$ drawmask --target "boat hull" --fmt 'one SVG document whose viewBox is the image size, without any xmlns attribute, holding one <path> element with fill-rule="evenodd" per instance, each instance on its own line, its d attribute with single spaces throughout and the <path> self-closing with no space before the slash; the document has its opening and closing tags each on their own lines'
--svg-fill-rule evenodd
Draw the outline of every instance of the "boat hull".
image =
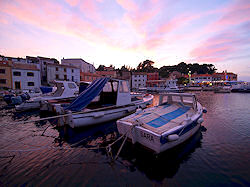
<svg viewBox="0 0 250 187">
<path fill-rule="evenodd" d="M 133 144 L 137 142 L 142 145 L 148 148 L 157 153 L 160 153 L 172 148 L 184 142 L 190 138 L 197 132 L 200 127 L 200 124 L 195 121 L 187 125 L 186 129 L 190 129 L 184 133 L 180 135 L 178 139 L 174 141 L 166 141 L 162 140 L 164 139 L 162 135 L 157 134 L 144 128 L 138 127 L 133 128 L 130 133 L 128 133 L 128 138 L 131 139 Z M 117 127 L 120 134 L 124 134 L 128 132 L 132 128 L 132 125 L 128 123 L 119 121 L 117 123 Z M 184 130 L 185 132 L 185 127 Z"/>
<path fill-rule="evenodd" d="M 34 102 L 25 102 L 21 104 L 16 106 L 15 109 L 16 107 L 16 111 L 26 111 L 34 109 L 39 109 L 40 107 L 40 102 L 38 101 Z"/>
<path fill-rule="evenodd" d="M 158 154 L 174 147 L 184 142 L 195 134 L 199 130 L 200 126 L 203 121 L 202 115 L 203 111 L 201 104 L 197 102 L 197 109 L 196 113 L 189 118 L 184 119 L 180 124 L 164 131 L 157 131 L 147 128 L 140 124 L 140 117 L 138 119 L 134 116 L 141 116 L 139 111 L 125 118 L 118 120 L 117 123 L 118 132 L 122 135 L 126 135 L 130 139 L 131 139 L 133 144 L 138 143 L 152 150 Z M 143 113 L 143 115 L 150 113 L 151 110 L 147 109 Z M 130 119 L 134 119 L 132 123 Z M 155 111 L 157 109 L 151 109 Z"/>
<path fill-rule="evenodd" d="M 91 126 L 93 125 L 102 123 L 118 119 L 124 117 L 133 113 L 136 111 L 137 107 L 136 105 L 129 105 L 131 106 L 121 107 L 115 107 L 114 109 L 104 110 L 100 110 L 92 112 L 88 112 L 80 114 L 73 114 L 68 116 L 66 120 L 66 122 L 71 128 L 75 128 Z"/>
</svg>

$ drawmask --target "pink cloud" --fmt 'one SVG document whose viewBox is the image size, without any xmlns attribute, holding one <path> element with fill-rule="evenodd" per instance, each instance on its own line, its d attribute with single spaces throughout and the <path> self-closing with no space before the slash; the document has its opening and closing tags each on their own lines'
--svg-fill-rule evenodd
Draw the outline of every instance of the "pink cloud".
<svg viewBox="0 0 250 187">
<path fill-rule="evenodd" d="M 65 0 L 69 5 L 73 7 L 76 6 L 79 2 L 79 0 Z"/>
<path fill-rule="evenodd" d="M 80 5 L 80 9 L 85 16 L 86 17 L 93 20 L 101 20 L 101 16 L 98 10 L 98 8 L 96 4 L 95 0 L 85 0 L 81 2 Z"/>
<path fill-rule="evenodd" d="M 60 34 L 72 36 L 77 36 L 82 38 L 88 41 L 101 41 L 103 42 L 107 40 L 106 37 L 99 28 L 91 24 L 90 23 L 79 18 L 79 16 L 73 13 L 69 14 L 65 11 L 61 5 L 54 2 L 48 1 L 42 4 L 38 3 L 38 1 L 19 0 L 11 3 L 4 3 L 4 7 L 1 11 L 18 19 L 22 21 L 42 29 Z"/>
<path fill-rule="evenodd" d="M 224 32 L 219 34 L 206 40 L 206 41 L 202 42 L 195 48 L 190 52 L 190 56 L 196 59 L 202 60 L 206 59 L 206 61 L 211 60 L 209 59 L 217 59 L 224 60 L 226 59 L 231 55 L 238 51 L 244 46 L 250 42 L 250 39 L 248 39 L 244 38 L 244 34 L 242 37 L 239 32 L 226 31 Z M 214 60 L 212 61 L 215 62 Z"/>
<path fill-rule="evenodd" d="M 208 32 L 212 30 L 215 32 L 215 31 L 219 31 L 232 26 L 236 26 L 245 22 L 249 22 L 250 20 L 250 1 L 246 0 L 240 0 L 238 1 L 237 1 L 233 4 L 231 4 L 224 8 L 216 10 L 217 15 L 218 14 L 222 14 L 216 21 L 206 27 L 205 30 L 206 31 Z"/>
<path fill-rule="evenodd" d="M 155 34 L 162 34 L 170 32 L 178 28 L 184 26 L 182 25 L 186 24 L 191 21 L 199 17 L 200 16 L 194 15 L 188 15 L 190 16 L 183 14 L 181 15 L 179 15 L 166 23 L 163 24 L 163 25 L 158 28 Z"/>
<path fill-rule="evenodd" d="M 137 5 L 133 0 L 116 0 L 117 3 L 123 8 L 128 11 L 137 11 L 138 10 L 138 6 Z"/>
</svg>

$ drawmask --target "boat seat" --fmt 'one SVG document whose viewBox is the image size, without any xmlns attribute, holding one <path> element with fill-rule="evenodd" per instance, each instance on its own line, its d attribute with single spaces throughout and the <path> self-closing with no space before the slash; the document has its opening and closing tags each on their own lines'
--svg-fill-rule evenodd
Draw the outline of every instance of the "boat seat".
<svg viewBox="0 0 250 187">
<path fill-rule="evenodd" d="M 161 134 L 169 130 L 182 124 L 182 122 L 186 119 L 186 115 L 191 116 L 194 114 L 194 110 L 190 106 L 184 105 L 180 103 L 177 103 L 173 104 L 167 104 L 158 106 L 154 108 L 155 109 L 144 113 L 142 113 L 132 118 L 126 119 L 130 122 L 135 123 L 139 123 L 141 126 L 158 134 Z"/>
</svg>

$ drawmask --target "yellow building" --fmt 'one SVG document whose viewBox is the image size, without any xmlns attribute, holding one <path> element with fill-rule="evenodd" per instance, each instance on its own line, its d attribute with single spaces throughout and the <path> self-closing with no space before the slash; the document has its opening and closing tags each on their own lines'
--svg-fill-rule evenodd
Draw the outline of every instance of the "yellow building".
<svg viewBox="0 0 250 187">
<path fill-rule="evenodd" d="M 12 62 L 10 61 L 0 60 L 0 88 L 5 88 L 12 89 Z"/>
</svg>

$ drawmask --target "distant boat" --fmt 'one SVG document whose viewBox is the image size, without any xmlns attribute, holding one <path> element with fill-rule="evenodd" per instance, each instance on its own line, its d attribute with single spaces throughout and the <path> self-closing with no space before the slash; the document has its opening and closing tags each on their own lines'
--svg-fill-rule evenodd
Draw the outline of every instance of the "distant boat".
<svg viewBox="0 0 250 187">
<path fill-rule="evenodd" d="M 117 121 L 117 127 L 120 134 L 125 135 L 132 140 L 133 144 L 137 142 L 150 149 L 156 152 L 156 153 L 160 153 L 166 150 L 176 146 L 182 143 L 188 139 L 197 132 L 200 126 L 203 121 L 202 114 L 205 110 L 197 100 L 194 94 L 184 93 L 169 93 L 160 95 L 159 100 L 159 105 L 157 106 L 138 111 L 133 114 L 123 118 Z"/>
<path fill-rule="evenodd" d="M 217 87 L 214 89 L 214 93 L 230 93 L 231 91 L 231 86 L 220 86 L 222 87 Z"/>
<path fill-rule="evenodd" d="M 149 87 L 145 88 L 148 90 L 146 91 L 161 92 L 182 92 L 182 89 L 178 88 L 177 83 L 176 85 L 177 81 L 178 80 L 167 80 L 164 85 L 153 87 Z"/>
<path fill-rule="evenodd" d="M 42 105 L 47 103 L 44 102 L 50 100 L 66 100 L 75 98 L 78 94 L 79 89 L 75 82 L 67 81 L 55 81 L 56 91 L 50 95 L 43 95 L 36 97 L 34 97 L 24 102 L 19 105 L 16 105 L 16 110 L 19 111 L 24 111 L 34 109 L 39 109 L 44 106 Z"/>
<path fill-rule="evenodd" d="M 146 95 L 139 99 L 135 99 L 131 100 L 131 95 L 130 90 L 128 86 L 128 82 L 124 80 L 113 79 L 105 78 L 95 80 L 92 84 L 88 86 L 86 90 L 81 93 L 72 103 L 67 106 L 63 107 L 63 105 L 54 105 L 54 111 L 59 115 L 67 115 L 62 118 L 58 118 L 58 126 L 68 125 L 72 128 L 83 127 L 94 125 L 121 118 L 132 113 L 136 111 L 137 108 L 144 108 L 148 105 L 152 103 L 153 95 Z"/>
<path fill-rule="evenodd" d="M 184 91 L 201 91 L 202 89 L 202 87 L 198 85 L 190 85 L 185 87 L 184 86 Z"/>
<path fill-rule="evenodd" d="M 202 91 L 214 91 L 215 88 L 211 86 L 203 86 L 202 89 Z"/>
<path fill-rule="evenodd" d="M 232 89 L 231 92 L 239 92 L 246 93 L 250 93 L 250 82 L 242 82 L 244 83 L 236 84 L 237 85 L 232 85 Z"/>
</svg>

